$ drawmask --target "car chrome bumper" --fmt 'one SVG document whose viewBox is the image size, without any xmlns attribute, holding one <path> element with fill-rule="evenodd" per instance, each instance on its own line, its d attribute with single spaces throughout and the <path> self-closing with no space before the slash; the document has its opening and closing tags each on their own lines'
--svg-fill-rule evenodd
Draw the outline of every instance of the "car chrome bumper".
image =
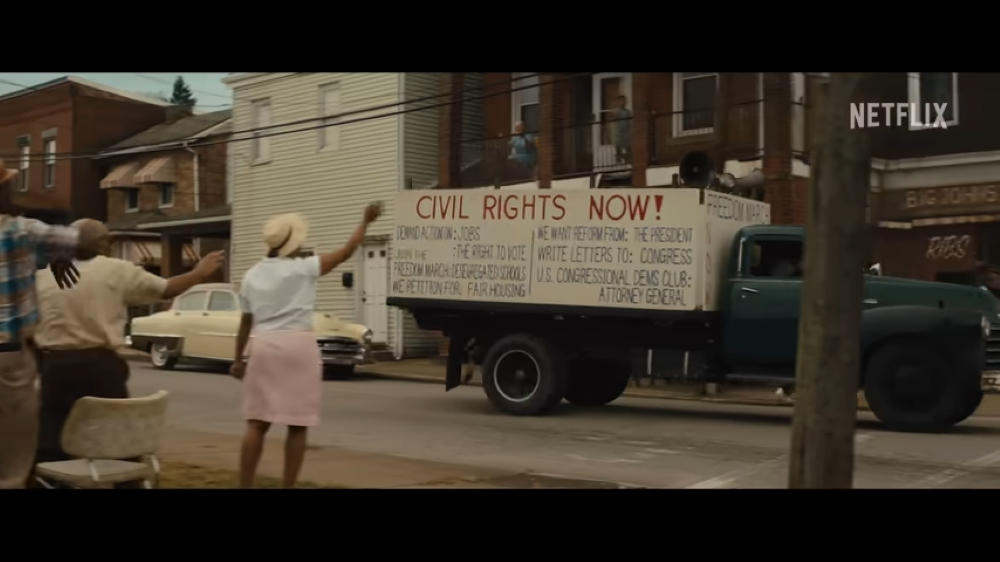
<svg viewBox="0 0 1000 562">
<path fill-rule="evenodd" d="M 318 344 L 320 351 L 322 364 L 327 365 L 362 365 L 370 362 L 370 353 L 368 347 L 361 343 L 353 341 L 337 340 L 332 341 L 328 340 L 318 340 Z"/>
</svg>

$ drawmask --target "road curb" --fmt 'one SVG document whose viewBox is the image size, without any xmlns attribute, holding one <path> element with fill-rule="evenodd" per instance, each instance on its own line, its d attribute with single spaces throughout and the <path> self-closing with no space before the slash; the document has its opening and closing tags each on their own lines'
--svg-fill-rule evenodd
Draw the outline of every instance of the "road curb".
<svg viewBox="0 0 1000 562">
<path fill-rule="evenodd" d="M 647 398 L 663 400 L 671 400 L 694 401 L 725 404 L 779 407 L 789 407 L 793 404 L 772 401 L 733 397 L 729 398 L 715 396 L 693 395 L 689 396 L 639 392 L 632 390 L 626 390 L 623 396 L 634 398 Z M 405 373 L 392 373 L 366 370 L 357 372 L 358 376 L 364 377 L 415 382 L 441 384 L 445 381 L 439 377 Z M 464 385 L 482 387 L 481 381 L 473 380 Z M 866 407 L 858 410 L 867 411 Z"/>
</svg>

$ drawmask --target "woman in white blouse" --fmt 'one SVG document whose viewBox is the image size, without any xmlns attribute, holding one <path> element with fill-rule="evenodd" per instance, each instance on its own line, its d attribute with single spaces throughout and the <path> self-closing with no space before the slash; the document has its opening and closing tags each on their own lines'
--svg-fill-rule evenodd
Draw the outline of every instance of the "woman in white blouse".
<svg viewBox="0 0 1000 562">
<path fill-rule="evenodd" d="M 307 442 L 307 428 L 317 426 L 320 420 L 322 381 L 321 358 L 313 328 L 316 286 L 318 279 L 351 257 L 364 240 L 367 227 L 380 215 L 380 205 L 372 205 L 365 209 L 363 221 L 343 247 L 331 253 L 302 257 L 301 248 L 307 237 L 309 227 L 299 214 L 284 214 L 273 218 L 265 225 L 264 240 L 267 246 L 267 257 L 249 269 L 242 280 L 240 294 L 242 314 L 231 375 L 243 381 L 243 411 L 247 426 L 241 452 L 240 471 L 241 488 L 252 487 L 268 430 L 274 422 L 289 426 L 285 446 L 283 487 L 294 487 L 303 463 Z M 252 330 L 253 341 L 249 351 L 247 345 Z M 243 362 L 244 351 L 248 351 L 248 363 Z"/>
</svg>

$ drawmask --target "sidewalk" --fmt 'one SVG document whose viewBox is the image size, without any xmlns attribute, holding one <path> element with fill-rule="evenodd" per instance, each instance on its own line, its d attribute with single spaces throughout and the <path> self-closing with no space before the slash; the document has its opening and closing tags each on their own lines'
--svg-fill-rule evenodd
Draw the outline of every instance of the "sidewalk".
<svg viewBox="0 0 1000 562">
<path fill-rule="evenodd" d="M 659 381 L 642 381 L 643 385 L 651 384 L 652 386 L 630 386 L 623 396 L 634 397 L 679 400 L 691 400 L 735 404 L 791 407 L 790 403 L 775 394 L 776 388 L 745 385 L 733 385 L 725 386 L 713 395 L 706 395 L 703 384 Z M 440 359 L 408 359 L 410 360 L 379 362 L 374 364 L 362 366 L 357 369 L 358 373 L 373 377 L 444 384 L 444 365 Z M 1000 416 L 1000 394 L 986 394 L 976 416 Z M 867 411 L 868 407 L 863 394 L 858 392 L 858 408 Z M 469 384 L 481 386 L 480 376 L 478 372 Z"/>
<path fill-rule="evenodd" d="M 407 459 L 379 454 L 361 453 L 335 447 L 310 447 L 299 480 L 327 488 L 497 488 L 508 487 L 490 483 L 507 481 L 514 475 L 508 472 L 494 471 L 459 465 Z M 208 468 L 238 471 L 241 436 L 166 428 L 161 441 L 160 458 L 166 462 L 170 461 Z M 258 474 L 275 478 L 281 478 L 282 468 L 283 442 L 277 435 L 283 436 L 283 432 L 278 432 L 275 439 L 268 439 Z"/>
</svg>

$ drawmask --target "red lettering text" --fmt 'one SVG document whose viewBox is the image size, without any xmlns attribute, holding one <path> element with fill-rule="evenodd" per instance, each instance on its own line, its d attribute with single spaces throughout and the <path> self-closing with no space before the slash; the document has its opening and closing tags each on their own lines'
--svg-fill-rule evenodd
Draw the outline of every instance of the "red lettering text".
<svg viewBox="0 0 1000 562">
<path fill-rule="evenodd" d="M 560 220 L 564 218 L 566 214 L 566 209 L 562 204 L 566 199 L 565 195 L 557 195 L 552 198 L 552 202 L 558 213 L 559 214 L 553 214 L 550 218 L 553 220 Z"/>
<path fill-rule="evenodd" d="M 419 217 L 423 219 L 430 219 L 432 215 L 428 213 L 426 215 L 422 210 L 422 205 L 425 201 L 429 201 L 433 202 L 433 197 L 429 196 L 422 196 L 417 200 L 416 207 L 416 212 Z"/>
<path fill-rule="evenodd" d="M 606 216 L 611 221 L 618 221 L 628 216 L 630 220 L 645 220 L 646 214 L 649 207 L 649 196 L 628 196 L 619 195 L 603 196 L 590 196 L 589 219 L 603 220 Z"/>
<path fill-rule="evenodd" d="M 438 195 L 436 196 L 423 196 L 418 199 L 416 206 L 416 211 L 418 216 L 423 219 L 443 219 L 447 220 L 464 219 L 470 218 L 465 214 L 464 205 L 464 197 L 460 195 Z M 429 212 L 426 207 L 430 207 Z"/>
<path fill-rule="evenodd" d="M 483 202 L 483 220 L 560 220 L 566 215 L 566 209 L 562 204 L 565 200 L 565 195 L 533 194 L 512 194 L 508 195 L 485 195 Z"/>
</svg>

